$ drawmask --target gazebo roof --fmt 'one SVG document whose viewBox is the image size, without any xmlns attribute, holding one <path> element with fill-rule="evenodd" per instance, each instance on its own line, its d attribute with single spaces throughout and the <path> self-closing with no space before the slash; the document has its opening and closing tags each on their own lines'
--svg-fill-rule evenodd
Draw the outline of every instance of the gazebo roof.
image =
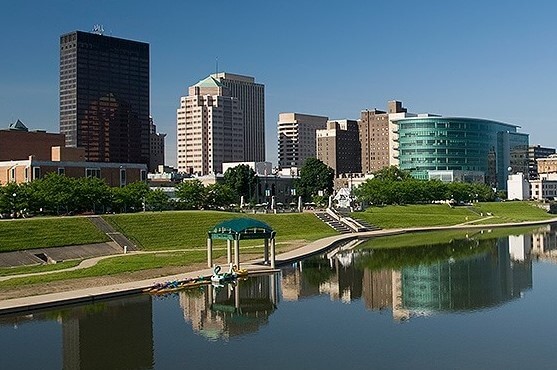
<svg viewBox="0 0 557 370">
<path fill-rule="evenodd" d="M 211 239 L 264 239 L 273 238 L 276 233 L 270 226 L 263 222 L 252 218 L 236 218 L 222 222 L 213 227 L 208 234 Z"/>
</svg>

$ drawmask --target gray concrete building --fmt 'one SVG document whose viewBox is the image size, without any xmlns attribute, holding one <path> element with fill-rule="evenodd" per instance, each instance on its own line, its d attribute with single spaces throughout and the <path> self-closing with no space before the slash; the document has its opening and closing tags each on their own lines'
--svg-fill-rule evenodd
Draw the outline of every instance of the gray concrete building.
<svg viewBox="0 0 557 370">
<path fill-rule="evenodd" d="M 166 133 L 158 133 L 152 117 L 150 119 L 150 153 L 149 172 L 154 173 L 158 171 L 159 166 L 164 166 L 165 162 L 165 141 Z"/>
<path fill-rule="evenodd" d="M 243 113 L 244 123 L 244 151 L 242 161 L 255 162 L 260 162 L 265 161 L 265 85 L 256 82 L 254 77 L 240 75 L 223 72 L 210 75 L 230 90 L 230 96 L 238 98 Z"/>
</svg>

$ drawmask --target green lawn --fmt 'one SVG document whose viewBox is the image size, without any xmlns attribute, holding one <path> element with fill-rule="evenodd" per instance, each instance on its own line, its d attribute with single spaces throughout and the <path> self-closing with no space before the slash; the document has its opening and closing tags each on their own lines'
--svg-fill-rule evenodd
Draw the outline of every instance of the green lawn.
<svg viewBox="0 0 557 370">
<path fill-rule="evenodd" d="M 248 217 L 257 219 L 267 223 L 277 232 L 277 242 L 279 243 L 291 240 L 301 240 L 312 241 L 324 237 L 336 234 L 334 230 L 317 219 L 314 215 L 309 213 L 295 214 L 245 214 L 210 211 L 179 211 L 175 212 L 159 212 L 103 216 L 106 220 L 133 240 L 144 250 L 157 250 L 191 248 L 206 249 L 207 231 L 220 222 L 234 218 L 243 217 Z M 263 240 L 258 241 L 244 241 L 241 245 L 263 244 Z"/>
<path fill-rule="evenodd" d="M 527 221 L 533 221 L 549 219 L 556 216 L 548 213 L 547 211 L 536 206 L 535 202 L 520 202 L 511 201 L 507 202 L 476 203 L 475 208 L 478 212 L 485 214 L 484 216 L 490 213 L 493 217 L 484 221 L 488 223 L 503 223 Z"/>
<path fill-rule="evenodd" d="M 371 207 L 363 212 L 356 212 L 351 215 L 355 218 L 359 218 L 384 229 L 429 226 L 454 225 L 464 223 L 477 224 L 488 223 L 504 223 L 543 220 L 553 218 L 551 214 L 529 202 L 493 202 L 491 203 L 476 203 L 471 207 L 464 206 L 452 207 L 442 204 Z M 488 218 L 488 212 L 493 216 Z"/>
<path fill-rule="evenodd" d="M 61 262 L 54 264 L 50 264 L 29 266 L 13 267 L 8 267 L 0 268 L 0 276 L 18 275 L 22 274 L 43 272 L 60 270 L 77 266 L 81 262 L 79 259 L 74 261 L 67 261 Z"/>
<path fill-rule="evenodd" d="M 40 284 L 63 280 L 76 279 L 99 276 L 113 275 L 149 269 L 173 266 L 181 266 L 206 261 L 206 255 L 205 251 L 190 252 L 180 252 L 137 255 L 120 256 L 99 261 L 95 266 L 86 269 L 42 275 L 16 278 L 0 282 L 0 288 L 10 288 L 34 284 Z M 215 257 L 225 255 L 225 251 L 216 251 Z"/>
<path fill-rule="evenodd" d="M 351 215 L 355 218 L 362 219 L 372 224 L 385 229 L 410 227 L 452 225 L 458 224 L 478 219 L 481 217 L 465 207 L 450 207 L 444 204 L 432 204 L 430 205 L 415 205 L 395 206 L 371 207 L 363 212 L 356 212 Z"/>
<path fill-rule="evenodd" d="M 10 220 L 0 221 L 0 252 L 30 249 L 104 242 L 110 239 L 96 228 L 88 219 L 79 217 L 73 217 L 71 218 L 56 218 L 34 219 Z"/>
</svg>

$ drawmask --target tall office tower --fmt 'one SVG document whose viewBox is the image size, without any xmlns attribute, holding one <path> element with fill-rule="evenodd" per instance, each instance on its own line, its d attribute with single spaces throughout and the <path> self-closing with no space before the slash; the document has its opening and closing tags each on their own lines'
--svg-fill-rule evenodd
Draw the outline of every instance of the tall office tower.
<svg viewBox="0 0 557 370">
<path fill-rule="evenodd" d="M 416 116 L 412 114 L 407 113 L 407 109 L 403 107 L 401 102 L 393 100 L 388 102 L 388 112 L 375 109 L 362 111 L 359 125 L 361 148 L 362 173 L 367 173 L 374 172 L 391 165 L 398 166 L 398 141 L 397 127 L 394 121 L 397 119 Z"/>
<path fill-rule="evenodd" d="M 243 161 L 250 162 L 260 162 L 265 161 L 265 101 L 264 97 L 265 93 L 265 85 L 256 82 L 253 77 L 246 76 L 222 72 L 211 75 L 229 90 L 231 96 L 239 99 L 244 118 L 244 148 Z"/>
<path fill-rule="evenodd" d="M 244 122 L 239 100 L 231 96 L 227 88 L 213 77 L 210 76 L 189 88 L 189 96 L 181 97 L 180 106 L 177 110 L 177 143 L 178 155 L 177 162 L 179 171 L 189 173 L 202 175 L 222 173 L 222 162 L 243 162 L 244 144 Z"/>
<path fill-rule="evenodd" d="M 333 121 L 327 121 L 327 129 L 321 129 L 316 131 L 317 148 L 317 158 L 333 169 L 336 175 L 352 173 L 359 173 L 361 170 L 361 151 L 359 137 L 358 122 L 354 120 L 337 120 Z"/>
<path fill-rule="evenodd" d="M 328 117 L 294 113 L 280 113 L 278 123 L 278 151 L 279 167 L 284 168 L 301 167 L 307 158 L 316 157 L 316 131 L 319 129 L 325 129 L 327 126 Z"/>
<path fill-rule="evenodd" d="M 149 135 L 150 96 L 149 79 L 149 44 L 92 33 L 76 31 L 60 36 L 60 132 L 65 134 L 66 147 L 84 147 L 86 160 L 98 162 L 143 163 L 148 165 L 150 148 Z"/>
<path fill-rule="evenodd" d="M 541 147 L 540 145 L 532 145 L 528 147 L 528 179 L 535 179 L 539 178 L 538 167 L 537 159 L 542 158 L 546 158 L 556 153 L 556 149 L 554 148 Z"/>
<path fill-rule="evenodd" d="M 150 153 L 149 172 L 153 173 L 157 171 L 159 165 L 165 165 L 165 140 L 166 134 L 162 133 L 158 133 L 152 117 L 150 117 Z"/>
</svg>

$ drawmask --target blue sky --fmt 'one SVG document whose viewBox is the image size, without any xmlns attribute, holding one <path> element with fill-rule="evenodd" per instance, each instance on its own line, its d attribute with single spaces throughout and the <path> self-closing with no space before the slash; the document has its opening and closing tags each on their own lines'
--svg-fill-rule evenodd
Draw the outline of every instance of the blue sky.
<svg viewBox="0 0 557 370">
<path fill-rule="evenodd" d="M 521 132 L 530 133 L 530 144 L 557 147 L 557 130 L 553 111 L 557 90 L 557 23 L 555 19 L 557 4 L 549 1 L 354 1 L 219 1 L 106 1 L 45 1 L 5 0 L 0 13 L 0 42 L 2 53 L 0 60 L 0 126 L 6 126 L 18 117 L 32 129 L 59 130 L 58 84 L 59 62 L 59 35 L 76 30 L 90 31 L 95 24 L 103 24 L 106 34 L 148 42 L 151 47 L 151 111 L 160 132 L 167 132 L 167 162 L 175 165 L 176 113 L 180 96 L 186 95 L 188 87 L 215 71 L 215 59 L 219 59 L 219 70 L 254 76 L 257 81 L 266 85 L 266 114 L 267 160 L 277 163 L 276 123 L 279 112 L 295 112 L 324 115 L 337 119 L 347 118 L 358 119 L 361 110 L 368 108 L 385 108 L 388 99 L 402 100 L 410 112 L 487 118 L 521 126 Z"/>
</svg>

